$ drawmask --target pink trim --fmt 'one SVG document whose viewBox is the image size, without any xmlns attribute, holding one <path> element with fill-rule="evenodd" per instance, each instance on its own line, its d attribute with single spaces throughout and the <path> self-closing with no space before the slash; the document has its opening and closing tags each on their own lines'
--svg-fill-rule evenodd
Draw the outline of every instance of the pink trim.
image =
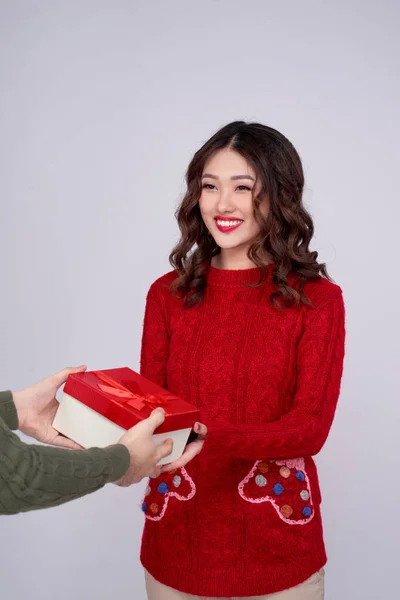
<svg viewBox="0 0 400 600">
<path fill-rule="evenodd" d="M 164 517 L 169 501 L 170 497 L 174 497 L 180 501 L 187 501 L 193 498 L 196 493 L 196 488 L 195 484 L 191 478 L 188 474 L 185 468 L 181 468 L 180 471 L 184 478 L 188 481 L 191 488 L 190 494 L 186 497 L 182 496 L 176 492 L 172 491 L 168 492 L 164 497 L 165 499 L 163 508 L 159 516 L 154 517 L 148 516 L 146 513 L 145 516 L 146 518 L 153 521 L 160 521 Z"/>
<path fill-rule="evenodd" d="M 312 513 L 308 518 L 298 521 L 285 518 L 280 511 L 280 509 L 274 498 L 270 496 L 266 496 L 259 498 L 251 498 L 247 496 L 244 491 L 244 486 L 253 478 L 259 463 L 264 461 L 257 460 L 249 473 L 240 483 L 238 487 L 239 495 L 246 501 L 255 504 L 260 504 L 266 502 L 270 502 L 281 519 L 288 524 L 293 525 L 304 525 L 310 522 L 314 518 L 315 510 Z M 271 461 L 280 466 L 286 466 L 289 468 L 295 468 L 304 472 L 306 481 L 310 496 L 309 501 L 312 507 L 313 506 L 312 495 L 310 483 L 308 476 L 305 470 L 305 466 L 304 459 L 298 459 L 283 461 Z"/>
<path fill-rule="evenodd" d="M 304 462 L 304 458 L 298 458 L 296 459 L 292 459 L 275 461 L 275 463 L 279 466 L 285 466 L 289 468 L 289 469 L 294 468 L 298 469 L 296 470 L 304 471 L 305 464 Z"/>
</svg>

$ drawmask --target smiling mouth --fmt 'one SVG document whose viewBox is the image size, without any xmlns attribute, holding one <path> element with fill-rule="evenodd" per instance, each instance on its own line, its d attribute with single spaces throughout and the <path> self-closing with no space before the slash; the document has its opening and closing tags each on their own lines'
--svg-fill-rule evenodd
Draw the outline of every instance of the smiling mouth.
<svg viewBox="0 0 400 600">
<path fill-rule="evenodd" d="M 243 220 L 237 219 L 229 219 L 215 218 L 215 222 L 220 232 L 227 233 L 234 231 L 243 223 Z"/>
</svg>

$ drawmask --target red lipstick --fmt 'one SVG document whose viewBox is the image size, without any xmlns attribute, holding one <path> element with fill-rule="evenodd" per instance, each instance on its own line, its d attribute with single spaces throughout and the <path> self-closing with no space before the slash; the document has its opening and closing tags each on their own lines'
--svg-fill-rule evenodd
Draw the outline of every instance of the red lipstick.
<svg viewBox="0 0 400 600">
<path fill-rule="evenodd" d="M 217 227 L 220 232 L 225 233 L 229 233 L 237 229 L 243 222 L 244 220 L 233 217 L 228 217 L 218 216 L 214 218 Z"/>
</svg>

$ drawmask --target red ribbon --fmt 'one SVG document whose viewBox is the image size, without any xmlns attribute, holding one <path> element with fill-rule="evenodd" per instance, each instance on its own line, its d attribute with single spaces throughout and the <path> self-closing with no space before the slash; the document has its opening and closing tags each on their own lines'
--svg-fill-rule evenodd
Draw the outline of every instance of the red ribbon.
<svg viewBox="0 0 400 600">
<path fill-rule="evenodd" d="M 98 383 L 98 387 L 103 391 L 117 398 L 121 404 L 127 404 L 140 411 L 145 407 L 152 409 L 166 405 L 166 400 L 161 397 L 146 393 L 140 394 L 136 394 L 101 371 L 93 371 L 92 373 L 109 385 Z"/>
</svg>

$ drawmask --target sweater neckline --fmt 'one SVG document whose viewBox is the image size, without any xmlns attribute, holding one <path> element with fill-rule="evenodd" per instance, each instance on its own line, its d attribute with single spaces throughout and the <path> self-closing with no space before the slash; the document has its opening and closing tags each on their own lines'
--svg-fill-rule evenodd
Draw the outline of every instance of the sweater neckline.
<svg viewBox="0 0 400 600">
<path fill-rule="evenodd" d="M 253 285 L 260 282 L 260 269 L 256 267 L 245 269 L 234 270 L 230 269 L 220 269 L 210 265 L 207 274 L 207 284 L 216 287 L 227 287 L 234 288 L 243 287 L 243 285 Z M 275 266 L 274 264 L 269 264 L 265 266 L 265 272 L 266 278 L 263 284 L 270 280 Z"/>
</svg>

